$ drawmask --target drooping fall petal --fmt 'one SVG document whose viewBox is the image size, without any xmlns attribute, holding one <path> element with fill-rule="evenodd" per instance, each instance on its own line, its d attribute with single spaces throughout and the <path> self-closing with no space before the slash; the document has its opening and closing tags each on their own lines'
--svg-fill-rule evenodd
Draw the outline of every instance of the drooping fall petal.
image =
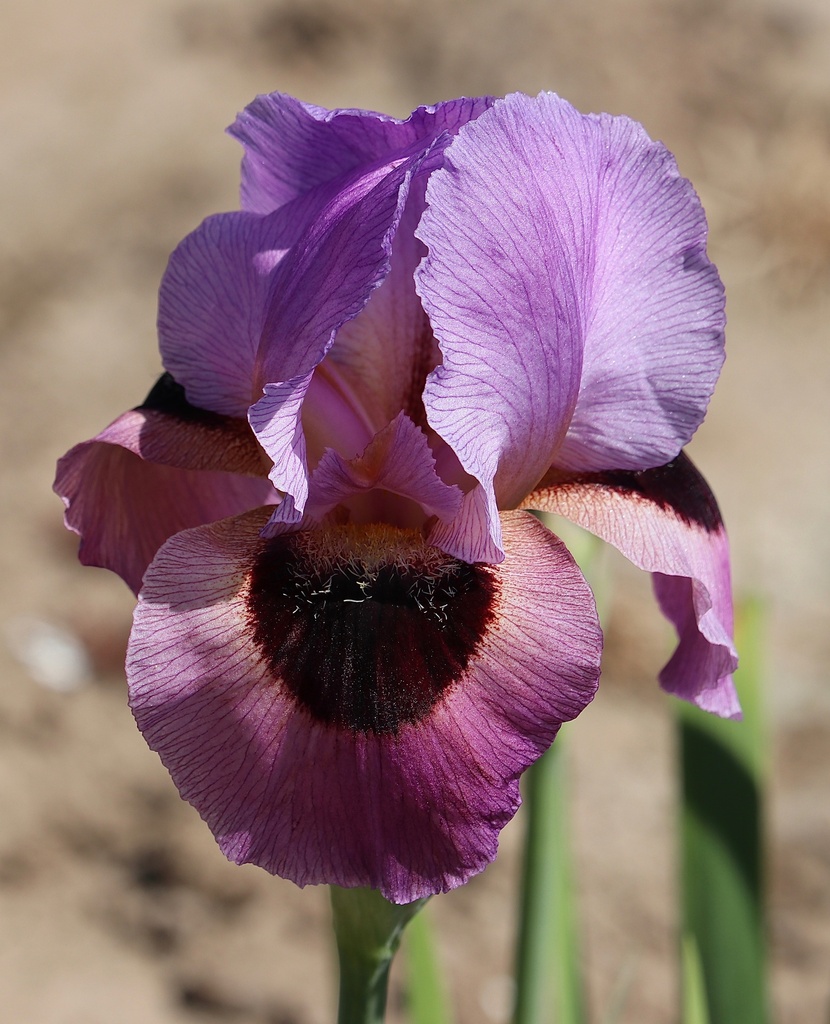
<svg viewBox="0 0 830 1024">
<path fill-rule="evenodd" d="M 732 638 L 733 620 L 728 542 L 717 504 L 707 484 L 684 453 L 666 466 L 635 473 L 627 472 L 574 474 L 553 470 L 522 503 L 524 507 L 560 514 L 611 543 L 639 567 L 655 574 L 655 589 L 662 609 L 678 630 L 679 646 L 659 677 L 665 689 L 723 717 L 740 717 L 740 708 L 730 675 L 738 662 Z"/>
<path fill-rule="evenodd" d="M 83 564 L 105 567 L 117 573 L 137 594 L 144 572 L 160 546 L 178 531 L 240 513 L 278 498 L 267 480 L 265 463 L 245 421 L 223 417 L 189 406 L 177 385 L 166 375 L 156 384 L 144 405 L 123 415 L 92 440 L 77 445 L 59 461 L 54 488 L 66 503 L 66 525 L 82 537 L 78 555 Z"/>
<path fill-rule="evenodd" d="M 162 549 L 148 572 L 136 615 L 128 659 L 131 705 L 146 739 L 159 753 L 184 797 L 197 807 L 231 860 L 255 863 L 302 884 L 317 882 L 376 887 L 397 903 L 455 887 L 494 858 L 498 833 L 519 805 L 518 776 L 552 742 L 560 723 L 577 715 L 595 693 L 601 641 L 591 594 L 562 544 L 525 513 L 508 513 L 503 524 L 507 558 L 501 567 L 469 566 L 425 545 L 417 532 L 387 527 L 342 527 L 263 540 L 259 535 L 268 510 L 179 534 Z"/>
</svg>

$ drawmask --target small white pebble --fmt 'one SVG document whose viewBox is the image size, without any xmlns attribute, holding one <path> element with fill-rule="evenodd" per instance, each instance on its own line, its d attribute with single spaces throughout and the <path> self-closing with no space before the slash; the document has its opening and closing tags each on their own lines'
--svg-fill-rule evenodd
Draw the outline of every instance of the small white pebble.
<svg viewBox="0 0 830 1024">
<path fill-rule="evenodd" d="M 48 689 L 62 693 L 74 692 L 87 684 L 92 677 L 92 667 L 86 649 L 78 637 L 68 629 L 35 617 L 20 616 L 6 622 L 5 631 L 9 648 L 16 658 L 26 669 L 33 680 Z"/>
</svg>

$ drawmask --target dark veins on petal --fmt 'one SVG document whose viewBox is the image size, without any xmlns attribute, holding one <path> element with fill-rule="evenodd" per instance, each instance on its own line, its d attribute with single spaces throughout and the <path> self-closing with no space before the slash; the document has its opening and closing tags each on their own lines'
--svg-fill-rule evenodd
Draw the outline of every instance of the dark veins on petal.
<svg viewBox="0 0 830 1024">
<path fill-rule="evenodd" d="M 384 527 L 363 527 L 363 531 L 378 531 L 371 545 L 322 550 L 319 541 L 322 530 L 266 540 L 252 564 L 247 603 L 254 640 L 275 677 L 281 679 L 299 705 L 316 720 L 332 726 L 361 732 L 394 733 L 404 724 L 421 721 L 462 674 L 478 648 L 493 617 L 497 586 L 493 573 L 485 566 L 469 565 L 426 546 L 420 541 L 407 549 L 408 532 Z M 390 549 L 387 536 L 396 534 Z"/>
<path fill-rule="evenodd" d="M 663 509 L 672 511 L 688 525 L 696 525 L 711 533 L 722 528 L 723 522 L 715 497 L 704 479 L 687 456 L 682 451 L 676 458 L 663 466 L 641 471 L 605 471 L 596 473 L 576 474 L 563 471 L 551 470 L 540 483 L 539 488 L 575 485 L 595 485 L 629 495 L 639 495 Z"/>
</svg>

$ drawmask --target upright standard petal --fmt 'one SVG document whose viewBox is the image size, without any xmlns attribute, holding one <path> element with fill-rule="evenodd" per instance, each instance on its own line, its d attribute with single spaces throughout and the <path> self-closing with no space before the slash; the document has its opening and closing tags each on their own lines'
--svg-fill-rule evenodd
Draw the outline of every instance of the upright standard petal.
<svg viewBox="0 0 830 1024">
<path fill-rule="evenodd" d="M 455 450 L 466 470 L 495 492 L 500 507 L 514 506 L 553 463 L 577 469 L 640 469 L 664 463 L 678 453 L 702 419 L 723 359 L 723 293 L 715 270 L 705 257 L 705 218 L 690 184 L 678 176 L 672 156 L 629 119 L 581 114 L 551 93 L 535 98 L 511 95 L 461 130 L 446 155 L 446 166 L 431 177 L 427 195 L 428 208 L 418 233 L 430 250 L 418 276 L 418 287 L 445 359 L 429 380 L 425 397 L 429 421 Z"/>
<path fill-rule="evenodd" d="M 740 717 L 740 706 L 730 677 L 738 662 L 733 640 L 733 616 L 728 543 L 720 512 L 711 490 L 684 453 L 665 466 L 640 472 L 621 471 L 590 474 L 573 474 L 553 469 L 522 503 L 524 507 L 560 514 L 611 543 L 636 565 L 654 574 L 655 591 L 662 609 L 678 630 L 679 646 L 659 676 L 664 689 L 724 718 Z"/>
<path fill-rule="evenodd" d="M 227 131 L 243 144 L 245 153 L 242 164 L 241 198 L 243 209 L 259 213 L 269 213 L 300 195 L 338 177 L 407 149 L 414 144 L 426 148 L 444 133 L 452 134 L 463 124 L 476 117 L 492 103 L 491 98 L 457 99 L 418 109 L 403 121 L 370 111 L 351 109 L 327 110 L 279 93 L 258 96 L 237 118 Z"/>
<path fill-rule="evenodd" d="M 441 358 L 429 322 L 415 289 L 414 273 L 425 252 L 424 246 L 415 236 L 415 230 L 424 210 L 426 181 L 422 175 L 413 183 L 392 247 L 389 272 L 381 286 L 374 291 L 364 310 L 340 329 L 326 360 L 326 366 L 335 370 L 347 383 L 374 421 L 376 430 L 380 429 L 402 410 L 420 426 L 427 426 L 422 395 L 427 376 Z"/>
<path fill-rule="evenodd" d="M 276 289 L 278 302 L 283 300 L 287 281 L 298 272 L 297 262 L 308 247 L 308 238 L 318 239 L 348 203 L 388 170 L 387 165 L 367 167 L 365 177 L 345 176 L 311 190 L 267 216 L 235 212 L 211 216 L 181 242 L 171 256 L 160 289 L 158 322 L 161 356 L 166 369 L 184 388 L 189 401 L 199 407 L 229 416 L 245 416 L 250 406 L 260 397 L 266 381 L 261 364 L 263 334 Z M 283 380 L 286 376 L 279 366 L 282 338 L 268 346 L 270 380 Z M 285 339 L 285 358 L 290 360 L 295 353 L 289 338 Z"/>
<path fill-rule="evenodd" d="M 377 888 L 399 903 L 455 887 L 495 857 L 498 833 L 519 806 L 518 777 L 551 743 L 561 722 L 577 716 L 595 693 L 601 640 L 592 595 L 564 547 L 526 513 L 510 513 L 505 520 L 505 567 L 475 567 L 454 560 L 426 544 L 417 531 L 345 527 L 263 540 L 259 534 L 268 512 L 262 511 L 180 534 L 162 549 L 147 573 L 127 656 L 131 706 L 148 743 L 159 753 L 183 796 L 199 810 L 230 860 L 256 863 L 301 885 L 318 882 Z"/>
<path fill-rule="evenodd" d="M 121 416 L 94 439 L 77 445 L 59 461 L 54 488 L 66 505 L 65 525 L 82 537 L 78 555 L 82 563 L 116 571 L 137 594 L 144 572 L 161 545 L 178 531 L 224 518 L 276 500 L 277 496 L 267 479 L 267 468 L 246 421 L 223 417 L 189 406 L 179 386 L 166 374 L 154 387 L 143 405 Z"/>
<path fill-rule="evenodd" d="M 676 456 L 701 424 L 724 361 L 725 293 L 716 269 L 706 255 L 707 225 L 704 211 L 690 182 L 679 175 L 673 155 L 661 144 L 650 139 L 640 125 L 624 117 L 591 116 L 586 127 L 572 108 L 565 109 L 566 133 L 590 140 L 596 180 L 592 266 L 585 285 L 588 314 L 580 392 L 566 438 L 554 461 L 562 467 L 585 470 L 625 469 L 638 470 L 663 465 Z"/>
<path fill-rule="evenodd" d="M 275 487 L 290 496 L 299 514 L 304 509 L 308 485 L 306 450 L 300 413 L 314 370 L 328 351 L 337 329 L 361 312 L 371 293 L 389 272 L 392 241 L 406 200 L 412 175 L 425 157 L 423 153 L 374 167 L 342 188 L 276 268 L 254 375 L 265 393 L 248 413 L 251 426 L 274 463 L 270 477 Z"/>
<path fill-rule="evenodd" d="M 544 473 L 567 428 L 578 395 L 586 314 L 581 276 L 589 228 L 581 211 L 582 189 L 556 165 L 549 125 L 538 131 L 538 101 L 512 95 L 460 131 L 446 155 L 444 168 L 432 174 L 427 191 L 427 209 L 417 233 L 430 250 L 417 275 L 417 287 L 442 351 L 443 362 L 429 377 L 424 396 L 429 424 L 451 445 L 466 471 L 479 480 L 488 493 L 493 539 L 498 545 L 496 505 L 513 506 Z"/>
<path fill-rule="evenodd" d="M 287 249 L 294 244 L 310 210 L 293 208 L 265 218 L 245 213 L 224 213 L 209 218 L 179 244 L 172 254 L 160 287 L 158 321 L 159 342 L 163 365 L 184 388 L 191 404 L 228 416 L 245 417 L 250 406 L 261 396 L 255 385 L 254 367 L 267 311 L 273 271 Z"/>
<path fill-rule="evenodd" d="M 455 101 L 432 108 L 420 108 L 405 123 L 366 112 L 329 112 L 307 106 L 291 98 L 276 94 L 256 100 L 233 129 L 247 147 L 242 180 L 252 186 L 260 174 L 273 184 L 274 196 L 248 205 L 249 212 L 222 214 L 209 218 L 174 250 L 160 290 L 159 323 L 160 345 L 165 366 L 184 387 L 191 403 L 227 415 L 241 415 L 260 397 L 262 384 L 281 382 L 298 373 L 274 373 L 273 348 L 269 375 L 255 372 L 255 362 L 269 306 L 273 271 L 307 233 L 313 240 L 338 217 L 338 208 L 355 200 L 355 190 L 404 161 L 438 159 L 453 130 L 486 108 L 487 100 Z M 399 272 L 391 292 L 393 311 L 398 309 L 405 285 Z M 404 255 L 409 288 L 416 260 Z M 296 268 L 289 257 L 282 279 L 307 268 Z M 275 284 L 280 302 L 285 302 L 284 282 Z M 422 209 L 422 201 L 406 231 L 410 234 Z M 356 249 L 350 255 L 358 264 L 362 254 Z M 416 298 L 417 312 L 425 319 Z"/>
</svg>

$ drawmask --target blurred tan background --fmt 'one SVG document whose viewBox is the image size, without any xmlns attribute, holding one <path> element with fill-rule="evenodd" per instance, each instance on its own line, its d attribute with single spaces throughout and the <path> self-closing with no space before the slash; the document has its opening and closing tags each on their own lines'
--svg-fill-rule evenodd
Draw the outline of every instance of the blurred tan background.
<svg viewBox="0 0 830 1024">
<path fill-rule="evenodd" d="M 830 683 L 830 535 L 828 283 L 830 279 L 830 10 L 822 0 L 514 0 L 304 0 L 6 0 L 0 12 L 0 263 L 0 359 L 3 533 L 0 548 L 0 987 L 3 1020 L 16 1024 L 324 1024 L 334 1018 L 326 895 L 228 864 L 136 732 L 125 703 L 122 662 L 133 600 L 116 577 L 80 567 L 50 487 L 55 457 L 142 399 L 159 371 L 154 330 L 156 291 L 170 249 L 206 215 L 236 206 L 238 148 L 221 131 L 256 93 L 280 89 L 326 106 L 367 106 L 402 116 L 418 104 L 463 94 L 554 89 L 583 109 L 628 113 L 667 143 L 702 195 L 711 220 L 711 251 L 729 294 L 728 366 L 692 452 L 719 496 L 732 535 L 737 589 L 767 600 L 771 779 L 769 810 L 772 980 L 777 1021 L 798 1024 L 826 1021 L 830 999 Z M 613 558 L 616 579 L 601 696 L 570 730 L 575 834 L 592 1008 L 598 1021 L 621 978 L 631 982 L 620 1024 L 663 1024 L 677 1020 L 672 844 L 674 755 L 668 707 L 653 680 L 670 644 L 643 577 Z M 505 833 L 499 862 L 465 888 L 432 904 L 460 1024 L 506 1021 L 516 860 L 521 831 L 516 822 Z"/>
</svg>

